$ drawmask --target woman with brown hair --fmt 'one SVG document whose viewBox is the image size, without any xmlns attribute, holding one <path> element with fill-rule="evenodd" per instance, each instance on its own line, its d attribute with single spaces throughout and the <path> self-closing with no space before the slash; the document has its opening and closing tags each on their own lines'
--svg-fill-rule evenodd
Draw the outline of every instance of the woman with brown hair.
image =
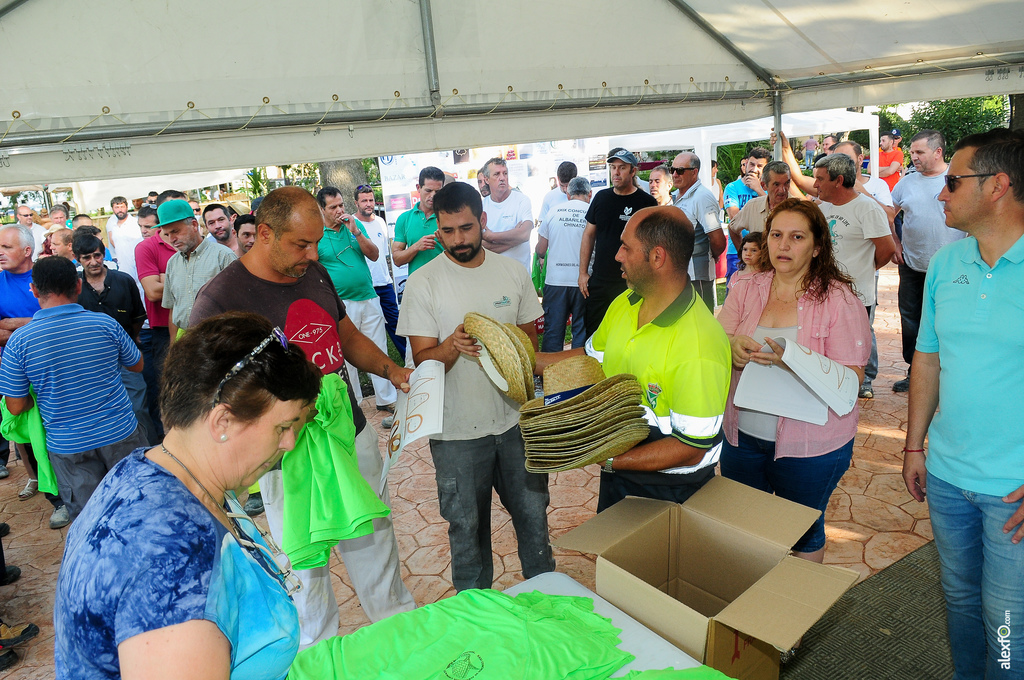
<svg viewBox="0 0 1024 680">
<path fill-rule="evenodd" d="M 720 461 L 723 476 L 824 512 L 833 489 L 850 465 L 859 412 L 857 407 L 842 417 L 830 409 L 824 426 L 737 407 L 733 401 L 740 373 L 749 362 L 786 369 L 782 359 L 783 349 L 773 338 L 783 337 L 852 369 L 861 381 L 872 343 L 865 308 L 852 289 L 852 281 L 834 260 L 832 239 L 823 213 L 813 203 L 789 198 L 774 209 L 767 220 L 759 272 L 736 282 L 719 317 L 731 341 L 733 372 L 724 425 L 725 441 Z M 794 546 L 795 554 L 806 559 L 822 562 L 825 540 L 823 515 Z M 761 351 L 766 343 L 772 351 Z"/>
<path fill-rule="evenodd" d="M 57 587 L 54 613 L 56 678 L 213 678 L 244 677 L 256 680 L 284 679 L 299 646 L 299 619 L 290 596 L 299 582 L 282 564 L 273 541 L 244 514 L 233 490 L 247 488 L 292 448 L 319 390 L 320 372 L 286 336 L 261 316 L 236 312 L 214 317 L 195 326 L 172 346 L 166 358 L 160 402 L 167 433 L 162 445 L 135 450 L 109 471 L 69 531 Z"/>
</svg>

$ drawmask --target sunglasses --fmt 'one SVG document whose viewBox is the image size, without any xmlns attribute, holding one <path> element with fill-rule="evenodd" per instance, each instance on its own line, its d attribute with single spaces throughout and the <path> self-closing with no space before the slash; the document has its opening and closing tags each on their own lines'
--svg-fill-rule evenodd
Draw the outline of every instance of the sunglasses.
<svg viewBox="0 0 1024 680">
<path fill-rule="evenodd" d="M 279 327 L 275 327 L 270 335 L 259 343 L 248 355 L 234 365 L 220 382 L 215 392 L 213 399 L 213 406 L 219 404 L 222 391 L 226 383 L 235 376 L 261 353 L 269 344 L 275 340 L 286 350 L 288 349 L 288 342 L 287 338 Z"/>
<path fill-rule="evenodd" d="M 356 193 L 372 193 L 373 189 L 370 185 L 364 184 L 356 187 Z"/>
<path fill-rule="evenodd" d="M 961 179 L 972 178 L 983 178 L 993 176 L 997 173 L 983 173 L 981 174 L 949 175 L 945 175 L 945 183 L 947 188 L 950 193 L 954 193 L 958 188 Z"/>
<path fill-rule="evenodd" d="M 673 166 L 669 169 L 671 169 L 672 174 L 679 174 L 679 175 L 683 174 L 687 171 L 697 169 L 693 167 L 677 167 Z"/>
<path fill-rule="evenodd" d="M 250 552 L 256 561 L 262 565 L 266 571 L 280 583 L 290 598 L 302 589 L 302 583 L 290 569 L 283 568 L 277 557 L 284 554 L 273 540 L 269 533 L 264 531 L 246 515 L 228 511 L 226 513 L 238 532 L 237 540 L 241 546 Z M 244 522 L 258 533 L 265 545 L 247 538 L 252 535 L 251 531 L 243 531 L 242 522 Z"/>
<path fill-rule="evenodd" d="M 194 208 L 193 210 L 194 214 L 198 215 L 201 213 L 201 209 L 199 208 Z"/>
</svg>

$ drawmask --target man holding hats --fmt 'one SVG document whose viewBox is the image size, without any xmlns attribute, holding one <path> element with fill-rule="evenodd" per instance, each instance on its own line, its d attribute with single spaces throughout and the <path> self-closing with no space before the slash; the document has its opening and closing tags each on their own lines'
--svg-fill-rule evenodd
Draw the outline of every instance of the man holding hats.
<svg viewBox="0 0 1024 680">
<path fill-rule="evenodd" d="M 548 537 L 547 510 L 549 495 L 546 474 L 531 474 L 525 470 L 525 448 L 518 424 L 519 405 L 497 390 L 474 359 L 482 348 L 464 331 L 463 320 L 472 311 L 497 321 L 492 325 L 500 333 L 500 324 L 514 324 L 526 334 L 535 349 L 537 342 L 534 321 L 543 314 L 527 270 L 508 257 L 483 249 L 483 231 L 489 221 L 478 192 L 465 183 L 455 182 L 438 191 L 433 199 L 444 253 L 411 274 L 398 320 L 398 333 L 408 337 L 416 364 L 433 358 L 446 366 L 443 431 L 430 439 L 430 449 L 435 468 L 441 514 L 449 523 L 453 584 L 457 590 L 493 587 L 490 510 L 493 487 L 497 491 L 514 524 L 524 578 L 553 570 L 555 566 Z M 495 354 L 494 360 L 500 363 L 508 358 Z"/>
<path fill-rule="evenodd" d="M 161 237 L 178 251 L 178 255 L 171 257 L 167 264 L 161 303 L 163 307 L 170 310 L 169 335 L 172 342 L 176 339 L 178 328 L 188 328 L 190 315 L 197 295 L 202 287 L 238 257 L 227 247 L 204 239 L 199 232 L 199 225 L 191 206 L 183 198 L 164 201 L 158 208 L 158 217 Z"/>
<path fill-rule="evenodd" d="M 657 205 L 657 201 L 649 194 L 637 188 L 635 184 L 638 162 L 634 154 L 625 149 L 612 149 L 607 159 L 612 186 L 598 192 L 593 198 L 586 214 L 586 224 L 582 238 L 579 263 L 579 287 L 586 300 L 584 317 L 587 337 L 596 331 L 612 301 L 626 289 L 616 257 L 620 242 L 620 237 L 627 222 L 639 210 Z M 593 255 L 593 267 L 588 269 Z"/>
<path fill-rule="evenodd" d="M 643 392 L 642 404 L 652 433 L 643 443 L 603 462 L 598 512 L 629 495 L 683 502 L 713 477 L 721 449 L 722 426 L 731 372 L 731 352 L 727 336 L 691 283 L 686 270 L 694 249 L 694 228 L 677 207 L 661 206 L 640 210 L 626 224 L 615 259 L 630 289 L 613 299 L 599 328 L 588 340 L 585 348 L 537 355 L 536 372 L 542 374 L 544 368 L 566 358 L 586 353 L 601 361 L 606 377 L 626 373 L 637 377 Z"/>
</svg>

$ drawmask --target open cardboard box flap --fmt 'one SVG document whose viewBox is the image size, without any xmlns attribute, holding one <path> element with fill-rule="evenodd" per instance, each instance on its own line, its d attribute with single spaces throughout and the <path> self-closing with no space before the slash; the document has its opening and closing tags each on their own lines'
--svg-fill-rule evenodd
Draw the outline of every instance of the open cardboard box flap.
<svg viewBox="0 0 1024 680">
<path fill-rule="evenodd" d="M 718 622 L 784 650 L 790 649 L 800 638 L 858 578 L 857 572 L 845 568 L 816 564 L 790 555 L 730 604 L 715 617 Z"/>
<path fill-rule="evenodd" d="M 551 542 L 555 546 L 580 552 L 600 555 L 623 538 L 662 514 L 671 510 L 676 504 L 672 502 L 638 497 L 628 497 Z"/>
<path fill-rule="evenodd" d="M 816 510 L 716 475 L 682 505 L 685 510 L 702 514 L 730 525 L 748 534 L 763 538 L 788 550 L 796 543 L 818 518 L 821 513 Z"/>
</svg>

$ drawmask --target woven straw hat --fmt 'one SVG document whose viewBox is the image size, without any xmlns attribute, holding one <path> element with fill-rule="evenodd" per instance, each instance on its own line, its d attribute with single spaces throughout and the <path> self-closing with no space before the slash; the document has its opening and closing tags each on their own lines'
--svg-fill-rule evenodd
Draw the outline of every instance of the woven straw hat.
<svg viewBox="0 0 1024 680">
<path fill-rule="evenodd" d="M 508 390 L 504 393 L 518 403 L 523 405 L 532 395 L 532 380 L 529 391 L 527 391 L 524 377 L 524 370 L 521 355 L 526 353 L 525 348 L 519 347 L 502 324 L 483 315 L 471 312 L 464 319 L 465 332 L 477 339 L 487 350 L 494 364 L 508 384 Z"/>
<path fill-rule="evenodd" d="M 587 355 L 582 355 L 569 358 L 549 366 L 543 371 L 544 395 L 550 395 L 599 383 L 606 378 L 600 362 L 596 359 Z"/>
<path fill-rule="evenodd" d="M 520 378 L 523 382 L 527 398 L 533 397 L 534 393 L 533 368 L 534 364 L 532 343 L 526 333 L 512 324 L 502 324 L 501 328 L 511 340 L 516 349 L 519 356 Z"/>
</svg>

